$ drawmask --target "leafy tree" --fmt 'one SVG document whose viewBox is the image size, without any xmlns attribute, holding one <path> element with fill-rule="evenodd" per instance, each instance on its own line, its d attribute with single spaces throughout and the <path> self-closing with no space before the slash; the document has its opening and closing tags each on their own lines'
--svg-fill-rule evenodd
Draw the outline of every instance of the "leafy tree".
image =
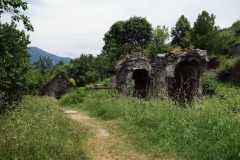
<svg viewBox="0 0 240 160">
<path fill-rule="evenodd" d="M 35 69 L 39 70 L 40 73 L 42 77 L 49 76 L 46 74 L 50 74 L 52 73 L 52 69 L 53 65 L 52 60 L 50 57 L 40 56 L 37 62 L 34 62 L 33 65 L 35 68 Z"/>
<path fill-rule="evenodd" d="M 124 34 L 123 39 L 124 44 L 126 44 L 139 47 L 145 48 L 146 46 L 150 40 L 152 35 L 152 27 L 150 23 L 148 22 L 146 18 L 144 18 L 135 16 L 133 17 L 132 17 L 123 24 L 123 29 L 124 27 L 123 34 Z"/>
<path fill-rule="evenodd" d="M 193 29 L 192 28 L 191 41 L 192 41 L 194 46 L 197 48 L 203 49 L 208 51 L 208 53 L 222 53 L 225 45 L 225 43 L 224 39 L 220 36 L 220 32 L 219 27 L 215 26 L 215 15 L 211 14 L 210 16 L 207 11 L 202 11 L 202 13 L 198 15 L 198 17 L 195 23 Z"/>
<path fill-rule="evenodd" d="M 135 16 L 128 19 L 130 20 L 124 21 L 118 21 L 116 22 L 111 26 L 109 31 L 105 34 L 103 39 L 105 43 L 103 47 L 103 53 L 107 55 L 108 55 L 110 61 L 116 63 L 119 59 L 124 57 L 129 53 L 130 53 L 135 50 L 136 47 L 139 47 L 146 48 L 147 44 L 150 42 L 152 34 L 152 27 L 150 23 L 144 18 Z"/>
<path fill-rule="evenodd" d="M 102 53 L 100 55 L 102 56 L 97 57 L 97 65 L 99 65 L 102 61 L 106 61 L 104 63 L 106 67 L 105 67 L 104 71 L 107 75 L 114 74 L 115 74 L 115 68 L 116 62 L 130 54 L 135 51 L 136 48 L 139 47 L 146 48 L 147 44 L 151 41 L 152 28 L 150 23 L 145 19 L 147 18 L 137 17 L 135 16 L 125 21 L 118 21 L 116 22 L 111 26 L 109 31 L 105 34 L 103 39 L 105 43 L 103 47 Z M 102 71 L 99 72 L 104 72 L 101 68 L 97 68 L 97 70 L 102 70 Z M 102 77 L 102 75 L 99 76 Z"/>
<path fill-rule="evenodd" d="M 163 26 L 157 26 L 154 30 L 153 28 L 151 40 L 147 48 L 145 49 L 147 50 L 146 52 L 150 55 L 148 55 L 151 61 L 153 61 L 155 56 L 159 53 L 168 51 L 169 45 L 165 44 L 168 39 L 169 39 L 169 34 L 168 29 L 165 25 Z"/>
<path fill-rule="evenodd" d="M 105 34 L 104 33 L 104 37 L 103 39 L 105 43 L 104 47 L 103 45 L 103 50 L 109 52 L 116 52 L 117 48 L 123 44 L 124 44 L 123 37 L 124 39 L 124 29 L 123 27 L 126 22 L 124 21 L 118 21 L 116 22 L 111 26 L 109 31 Z"/>
<path fill-rule="evenodd" d="M 24 10 L 24 11 L 28 9 L 27 5 L 28 3 L 21 0 L 1 0 L 0 3 L 0 17 L 1 19 L 1 14 L 5 12 L 10 12 L 12 15 L 11 19 L 15 22 L 23 21 L 23 23 L 25 27 L 28 31 L 33 31 L 33 27 L 30 22 L 28 17 L 22 14 L 20 14 L 20 10 Z"/>
<path fill-rule="evenodd" d="M 30 56 L 27 50 L 27 45 L 30 44 L 29 37 L 24 31 L 20 31 L 16 29 L 16 24 L 13 23 L 9 24 L 0 24 L 0 55 L 1 53 L 0 60 L 0 113 L 7 108 L 14 107 L 21 99 L 23 94 L 27 89 L 27 74 L 30 68 Z"/>
<path fill-rule="evenodd" d="M 228 48 L 226 53 L 228 53 L 230 47 L 240 44 L 240 20 L 239 20 L 235 22 L 234 22 L 231 27 L 227 29 L 223 29 L 220 34 L 221 34 L 221 36 L 225 37 L 228 44 L 227 48 Z"/>
<path fill-rule="evenodd" d="M 173 44 L 171 45 L 177 45 L 183 48 L 187 48 L 188 46 L 188 44 L 185 44 L 183 39 L 190 35 L 191 34 L 188 34 L 191 29 L 190 23 L 187 18 L 183 15 L 178 19 L 178 20 L 174 27 L 171 30 L 171 35 L 173 38 L 171 43 Z"/>
<path fill-rule="evenodd" d="M 37 62 L 34 62 L 32 66 L 34 66 L 33 67 L 29 75 L 29 77 L 31 80 L 31 92 L 42 94 L 43 94 L 43 88 L 51 79 L 55 73 L 54 70 L 53 66 L 52 59 L 49 58 L 51 57 L 40 56 Z M 33 91 L 34 90 L 36 91 Z"/>
<path fill-rule="evenodd" d="M 97 74 L 95 70 L 94 71 L 94 67 L 95 57 L 91 54 L 81 54 L 79 58 L 76 58 L 70 61 L 70 63 L 72 66 L 72 68 L 68 70 L 68 76 L 74 78 L 76 82 L 76 86 L 84 86 L 88 84 L 96 81 L 97 79 Z"/>
</svg>

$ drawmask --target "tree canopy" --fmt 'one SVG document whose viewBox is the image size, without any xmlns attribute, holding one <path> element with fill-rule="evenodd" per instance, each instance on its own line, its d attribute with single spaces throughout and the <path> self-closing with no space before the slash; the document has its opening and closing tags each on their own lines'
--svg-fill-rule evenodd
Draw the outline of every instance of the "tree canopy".
<svg viewBox="0 0 240 160">
<path fill-rule="evenodd" d="M 107 52 L 115 55 L 116 59 L 118 60 L 121 56 L 120 52 L 124 49 L 124 52 L 129 52 L 136 47 L 140 47 L 145 48 L 148 43 L 151 39 L 152 33 L 152 27 L 150 23 L 144 18 L 135 16 L 125 21 L 118 21 L 116 22 L 111 26 L 109 31 L 105 34 L 103 39 L 105 43 L 103 47 L 103 52 Z"/>
<path fill-rule="evenodd" d="M 215 26 L 215 18 L 216 18 L 214 14 L 209 15 L 209 13 L 205 11 L 202 11 L 202 13 L 198 15 L 198 17 L 196 21 L 192 30 L 191 38 L 194 46 L 197 48 L 203 49 L 208 51 L 208 53 L 222 53 L 225 45 L 225 42 L 220 35 L 220 31 L 218 26 Z"/>
<path fill-rule="evenodd" d="M 190 35 L 187 35 L 191 29 L 190 23 L 187 18 L 183 15 L 178 19 L 178 20 L 175 25 L 175 27 L 172 27 L 171 31 L 171 35 L 173 38 L 171 43 L 173 44 L 171 45 L 175 45 L 175 44 L 183 48 L 189 47 L 184 42 L 184 38 Z"/>
<path fill-rule="evenodd" d="M 27 45 L 30 44 L 29 37 L 24 31 L 20 31 L 16 29 L 16 24 L 13 23 L 9 24 L 0 24 L 0 51 L 1 55 L 0 60 L 0 100 L 0 112 L 9 107 L 13 107 L 15 103 L 19 102 L 21 100 L 21 96 L 27 89 L 27 74 L 30 68 L 30 56 L 27 50 Z M 6 54 L 8 56 L 2 56 L 2 54 Z"/>
<path fill-rule="evenodd" d="M 158 26 L 154 29 L 152 31 L 152 36 L 150 41 L 146 49 L 147 55 L 148 53 L 148 57 L 152 62 L 154 59 L 154 57 L 159 53 L 168 51 L 169 45 L 166 44 L 166 42 L 169 38 L 169 34 L 168 29 L 165 25 L 163 26 Z"/>
<path fill-rule="evenodd" d="M 0 17 L 1 19 L 1 14 L 5 12 L 10 12 L 12 15 L 11 19 L 15 22 L 23 21 L 24 26 L 28 31 L 32 31 L 34 30 L 32 25 L 29 20 L 29 17 L 25 16 L 25 15 L 20 13 L 21 9 L 22 10 L 24 11 L 28 9 L 27 2 L 23 2 L 22 0 L 1 0 L 0 3 Z"/>
</svg>

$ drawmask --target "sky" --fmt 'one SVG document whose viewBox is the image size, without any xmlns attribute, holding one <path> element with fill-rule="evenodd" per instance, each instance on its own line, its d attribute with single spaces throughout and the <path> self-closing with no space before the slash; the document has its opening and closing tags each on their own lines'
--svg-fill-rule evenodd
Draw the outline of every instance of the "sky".
<svg viewBox="0 0 240 160">
<path fill-rule="evenodd" d="M 214 14 L 216 16 L 215 25 L 224 28 L 230 27 L 233 23 L 240 19 L 240 0 L 22 0 L 28 2 L 28 10 L 20 13 L 27 15 L 34 27 L 34 32 L 25 32 L 30 35 L 31 44 L 28 47 L 37 47 L 47 52 L 63 57 L 77 58 L 82 54 L 91 54 L 96 55 L 100 54 L 104 43 L 103 39 L 104 35 L 116 21 L 123 20 L 127 20 L 131 17 L 136 16 L 140 16 L 147 19 L 154 29 L 157 25 L 169 27 L 169 33 L 174 26 L 182 14 L 190 21 L 192 27 L 198 16 L 202 11 L 206 11 L 210 14 Z M 1 18 L 1 23 L 10 22 L 11 16 L 12 15 L 4 13 Z M 22 23 L 18 25 L 19 29 L 23 29 Z"/>
</svg>

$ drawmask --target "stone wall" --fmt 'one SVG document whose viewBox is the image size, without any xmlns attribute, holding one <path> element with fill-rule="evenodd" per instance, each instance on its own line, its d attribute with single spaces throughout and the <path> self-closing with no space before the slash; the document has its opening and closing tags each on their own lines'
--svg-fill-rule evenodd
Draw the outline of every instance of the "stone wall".
<svg viewBox="0 0 240 160">
<path fill-rule="evenodd" d="M 148 82 L 150 74 L 150 65 L 148 60 L 143 50 L 139 50 L 128 57 L 117 63 L 116 68 L 116 86 L 119 91 L 124 93 L 128 96 L 129 96 L 133 95 L 130 93 L 138 94 L 142 94 L 139 96 L 145 97 L 146 95 L 146 91 L 149 87 L 148 86 Z M 132 82 L 133 78 L 135 82 L 135 88 L 133 91 L 132 86 Z"/>
<path fill-rule="evenodd" d="M 173 97 L 174 99 L 179 98 L 183 98 L 191 101 L 194 95 L 198 96 L 202 95 L 202 76 L 206 66 L 207 60 L 207 52 L 204 50 L 195 49 L 191 51 L 187 50 L 183 50 L 179 53 L 172 53 L 174 52 L 158 54 L 155 59 L 152 65 L 152 69 L 151 76 L 153 77 L 152 82 L 152 88 L 153 94 L 159 94 L 163 96 Z"/>
<path fill-rule="evenodd" d="M 141 97 L 145 97 L 149 94 L 161 95 L 175 98 L 181 96 L 185 96 L 190 102 L 194 95 L 198 96 L 202 94 L 202 76 L 206 66 L 207 60 L 207 52 L 203 50 L 196 49 L 191 51 L 187 50 L 183 50 L 179 53 L 172 53 L 174 52 L 158 54 L 155 58 L 154 62 L 150 65 L 148 60 L 143 51 L 139 51 L 133 54 L 129 57 L 119 62 L 116 67 L 116 73 L 117 87 L 119 91 L 124 93 L 129 96 L 133 93 Z M 135 82 L 135 87 L 136 88 L 132 89 L 131 82 L 133 79 Z"/>
</svg>

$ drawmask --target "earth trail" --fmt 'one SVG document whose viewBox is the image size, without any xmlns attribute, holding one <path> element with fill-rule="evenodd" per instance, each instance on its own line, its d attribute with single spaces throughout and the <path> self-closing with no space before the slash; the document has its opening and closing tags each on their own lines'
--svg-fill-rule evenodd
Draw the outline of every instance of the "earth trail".
<svg viewBox="0 0 240 160">
<path fill-rule="evenodd" d="M 86 152 L 92 159 L 97 160 L 149 160 L 150 158 L 145 155 L 142 155 L 136 152 L 128 143 L 123 140 L 124 138 L 118 135 L 117 135 L 113 132 L 107 130 L 102 126 L 107 126 L 105 125 L 111 126 L 107 128 L 115 127 L 114 126 L 114 122 L 108 121 L 109 122 L 104 122 L 90 117 L 85 113 L 81 111 L 69 110 L 64 110 L 64 114 L 65 112 L 70 118 L 79 122 L 89 127 L 91 131 L 94 134 L 89 139 L 85 147 L 86 147 Z"/>
</svg>

